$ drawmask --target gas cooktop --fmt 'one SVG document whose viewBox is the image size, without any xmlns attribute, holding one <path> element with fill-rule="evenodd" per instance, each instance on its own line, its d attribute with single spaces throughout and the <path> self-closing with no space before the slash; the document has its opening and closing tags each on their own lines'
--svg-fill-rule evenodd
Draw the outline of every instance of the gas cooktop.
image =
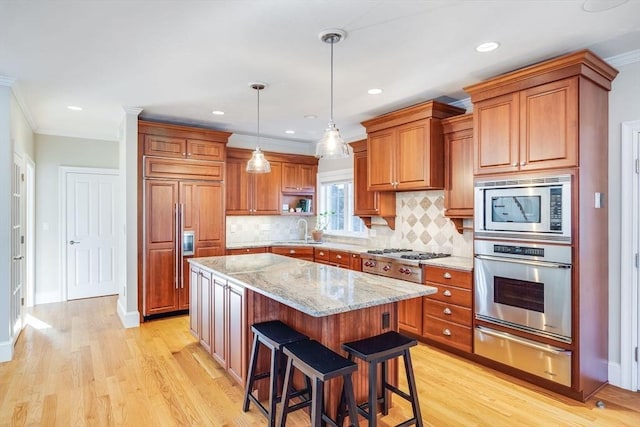
<svg viewBox="0 0 640 427">
<path fill-rule="evenodd" d="M 367 253 L 371 255 L 377 255 L 382 256 L 386 258 L 391 258 L 409 260 L 426 260 L 438 258 L 449 257 L 450 254 L 438 252 L 425 252 L 415 251 L 408 249 L 391 248 L 389 249 L 380 249 L 368 250 Z"/>
</svg>

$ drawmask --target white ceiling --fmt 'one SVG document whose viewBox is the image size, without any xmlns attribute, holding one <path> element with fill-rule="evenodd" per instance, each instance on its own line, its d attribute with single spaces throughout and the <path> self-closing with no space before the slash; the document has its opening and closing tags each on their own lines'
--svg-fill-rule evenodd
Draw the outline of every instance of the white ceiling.
<svg viewBox="0 0 640 427">
<path fill-rule="evenodd" d="M 640 0 L 437 0 L 211 0 L 207 1 L 95 0 L 0 0 L 0 81 L 15 78 L 13 89 L 36 133 L 115 140 L 126 107 L 141 107 L 143 118 L 196 124 L 246 135 L 256 135 L 257 98 L 249 83 L 261 80 L 269 85 L 260 95 L 260 135 L 288 141 L 293 147 L 320 139 L 329 117 L 329 87 L 330 46 L 320 41 L 317 34 L 330 27 L 346 30 L 347 38 L 335 46 L 335 122 L 348 142 L 365 135 L 359 122 L 405 106 L 440 97 L 451 101 L 468 97 L 461 88 L 490 77 L 558 55 L 588 47 L 604 59 L 640 48 Z M 500 49 L 483 55 L 473 50 L 477 44 L 491 40 L 500 41 Z M 382 95 L 367 95 L 368 88 L 383 88 Z M 615 8 L 597 12 L 584 11 L 584 3 L 587 9 L 599 9 L 623 3 Z M 83 106 L 81 113 L 68 110 L 67 105 Z M 210 114 L 214 109 L 224 110 L 224 117 Z M 296 130 L 294 135 L 285 135 L 286 129 Z M 304 115 L 316 115 L 317 119 L 305 119 Z"/>
</svg>

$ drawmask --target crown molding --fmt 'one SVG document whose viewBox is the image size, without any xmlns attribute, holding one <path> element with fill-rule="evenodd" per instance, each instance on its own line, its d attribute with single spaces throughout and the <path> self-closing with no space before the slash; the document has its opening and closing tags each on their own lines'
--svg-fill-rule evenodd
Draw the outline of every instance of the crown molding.
<svg viewBox="0 0 640 427">
<path fill-rule="evenodd" d="M 605 61 L 609 63 L 612 67 L 618 67 L 628 65 L 636 62 L 640 62 L 640 49 L 636 49 L 631 51 L 605 58 Z"/>
<path fill-rule="evenodd" d="M 469 96 L 468 98 L 461 99 L 450 103 L 450 105 L 460 108 L 464 108 L 467 112 L 469 112 L 473 110 L 473 105 Z"/>
<path fill-rule="evenodd" d="M 123 106 L 123 111 L 128 115 L 133 115 L 138 116 L 142 113 L 143 109 L 144 108 L 135 107 L 131 107 Z"/>
</svg>

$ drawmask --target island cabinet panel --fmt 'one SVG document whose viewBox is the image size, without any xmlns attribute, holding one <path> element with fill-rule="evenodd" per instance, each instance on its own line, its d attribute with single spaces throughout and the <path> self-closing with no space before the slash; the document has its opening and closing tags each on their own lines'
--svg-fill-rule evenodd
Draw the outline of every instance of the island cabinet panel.
<svg viewBox="0 0 640 427">
<path fill-rule="evenodd" d="M 473 114 L 467 114 L 446 119 L 442 121 L 444 134 L 445 154 L 445 177 L 444 190 L 445 216 L 452 218 L 472 218 L 474 214 L 473 149 Z M 455 225 L 460 229 L 461 221 Z"/>
<path fill-rule="evenodd" d="M 199 308 L 200 304 L 199 283 L 200 269 L 190 264 L 189 271 L 190 300 L 189 321 L 190 331 L 193 336 L 199 340 L 201 331 L 200 324 L 200 310 Z"/>
<path fill-rule="evenodd" d="M 400 301 L 398 309 L 399 326 L 400 330 L 414 335 L 421 336 L 423 332 L 423 297 L 419 297 L 408 300 Z"/>
<path fill-rule="evenodd" d="M 437 288 L 437 293 L 422 298 L 423 308 L 422 336 L 428 340 L 468 353 L 472 352 L 473 335 L 472 330 L 473 279 L 472 272 L 438 267 L 424 266 L 424 280 L 426 284 Z"/>
<path fill-rule="evenodd" d="M 259 322 L 273 320 L 280 320 L 297 330 L 320 342 L 340 354 L 344 354 L 341 347 L 342 343 L 364 338 L 392 330 L 397 330 L 397 303 L 390 303 L 343 313 L 321 317 L 313 317 L 250 290 L 246 291 L 247 304 L 247 325 Z M 368 383 L 368 365 L 358 360 L 358 369 L 353 375 L 354 386 L 357 404 L 367 401 Z M 328 413 L 334 416 L 337 408 L 342 384 L 338 381 L 331 381 L 325 384 L 325 407 Z M 397 360 L 388 362 L 390 383 L 397 385 L 398 380 Z M 260 384 L 258 390 L 259 396 L 267 396 L 268 391 L 265 384 Z M 268 360 L 265 356 L 260 361 L 259 371 L 268 369 Z M 389 327 L 383 327 L 382 318 L 387 313 L 389 317 Z M 245 337 L 250 343 L 253 338 L 249 327 Z M 378 393 L 382 392 L 379 386 Z"/>
<path fill-rule="evenodd" d="M 204 270 L 199 272 L 198 288 L 197 292 L 199 296 L 199 306 L 197 310 L 197 315 L 200 320 L 200 331 L 199 335 L 200 343 L 209 353 L 212 349 L 212 339 L 211 341 L 212 333 L 211 323 L 212 317 L 212 280 L 211 273 Z"/>
</svg>

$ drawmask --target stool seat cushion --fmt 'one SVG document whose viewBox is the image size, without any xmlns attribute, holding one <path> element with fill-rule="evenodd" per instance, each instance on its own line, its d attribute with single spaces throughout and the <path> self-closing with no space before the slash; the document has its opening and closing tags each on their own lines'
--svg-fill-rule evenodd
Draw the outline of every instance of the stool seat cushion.
<svg viewBox="0 0 640 427">
<path fill-rule="evenodd" d="M 285 345 L 283 349 L 284 354 L 293 359 L 294 365 L 307 374 L 312 375 L 323 380 L 327 380 L 335 377 L 344 375 L 357 370 L 357 364 L 340 355 L 316 341 L 312 340 L 305 340 Z M 305 365 L 301 367 L 301 363 Z"/>
<path fill-rule="evenodd" d="M 417 340 L 406 336 L 394 331 L 390 331 L 379 335 L 343 344 L 342 348 L 355 356 L 368 361 L 376 359 L 380 359 L 388 357 L 393 357 L 399 353 L 410 347 L 417 345 Z"/>
<path fill-rule="evenodd" d="M 258 335 L 274 344 L 278 347 L 280 347 L 285 344 L 307 339 L 309 337 L 293 329 L 277 319 L 276 321 L 270 321 L 258 323 L 251 326 L 253 332 Z"/>
</svg>

